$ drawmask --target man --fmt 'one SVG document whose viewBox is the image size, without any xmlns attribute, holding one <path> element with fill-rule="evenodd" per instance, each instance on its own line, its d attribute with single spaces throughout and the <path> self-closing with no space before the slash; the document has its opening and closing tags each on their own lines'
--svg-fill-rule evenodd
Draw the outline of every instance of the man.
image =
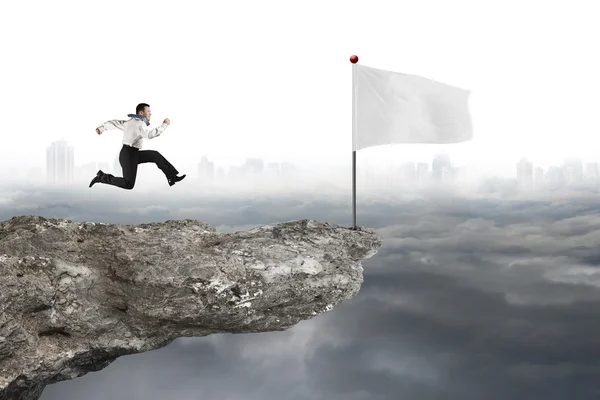
<svg viewBox="0 0 600 400">
<path fill-rule="evenodd" d="M 119 161 L 122 168 L 123 177 L 116 177 L 99 170 L 88 186 L 91 187 L 98 182 L 111 185 L 130 190 L 134 187 L 137 174 L 138 164 L 152 162 L 164 173 L 170 186 L 184 179 L 186 175 L 178 176 L 179 171 L 157 151 L 151 150 L 141 150 L 143 138 L 152 139 L 162 134 L 171 122 L 167 117 L 160 126 L 153 129 L 146 128 L 150 123 L 151 113 L 149 104 L 142 103 L 137 105 L 135 114 L 128 114 L 129 120 L 111 120 L 104 123 L 95 130 L 99 136 L 104 131 L 110 129 L 119 129 L 124 131 L 123 144 L 119 157 Z"/>
</svg>

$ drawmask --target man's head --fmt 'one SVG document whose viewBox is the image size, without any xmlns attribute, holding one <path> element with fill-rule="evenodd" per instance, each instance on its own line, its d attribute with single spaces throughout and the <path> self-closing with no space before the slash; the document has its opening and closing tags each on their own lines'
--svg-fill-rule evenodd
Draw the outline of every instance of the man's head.
<svg viewBox="0 0 600 400">
<path fill-rule="evenodd" d="M 144 117 L 149 121 L 150 121 L 151 115 L 150 107 L 147 103 L 141 103 L 137 105 L 136 110 L 136 114 Z"/>
</svg>

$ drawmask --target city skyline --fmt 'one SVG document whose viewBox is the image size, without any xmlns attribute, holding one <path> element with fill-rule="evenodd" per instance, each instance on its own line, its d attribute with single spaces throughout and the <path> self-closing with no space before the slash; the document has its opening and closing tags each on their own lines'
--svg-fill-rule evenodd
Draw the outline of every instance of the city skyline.
<svg viewBox="0 0 600 400">
<path fill-rule="evenodd" d="M 348 187 L 350 170 L 338 165 L 320 170 L 284 161 L 271 161 L 256 157 L 245 157 L 244 161 L 236 165 L 217 164 L 208 153 L 199 157 L 195 171 L 189 172 L 191 178 L 202 185 L 226 187 L 233 185 L 265 187 L 280 185 L 286 181 L 297 179 L 307 184 L 331 183 L 341 187 Z M 447 153 L 442 152 L 434 154 L 429 162 L 418 160 L 385 165 L 386 159 L 376 165 L 368 162 L 360 164 L 357 170 L 357 184 L 363 187 L 389 189 L 414 184 L 421 185 L 425 183 L 464 184 L 476 183 L 487 179 L 503 177 L 501 175 L 486 173 L 472 166 L 456 165 Z M 41 183 L 41 175 L 45 175 L 47 184 L 81 184 L 91 179 L 99 169 L 120 176 L 121 169 L 117 156 L 111 162 L 98 160 L 75 164 L 77 149 L 67 141 L 62 138 L 49 144 L 46 151 L 45 170 L 39 166 L 28 168 L 26 172 L 21 171 L 21 176 L 33 182 Z M 514 181 L 521 187 L 539 187 L 543 185 L 571 184 L 597 182 L 600 178 L 599 161 L 585 161 L 581 158 L 565 157 L 561 164 L 542 167 L 532 162 L 526 156 L 513 163 L 514 173 L 502 178 Z M 153 171 L 147 174 L 145 170 L 141 182 L 157 182 L 161 177 Z"/>
</svg>

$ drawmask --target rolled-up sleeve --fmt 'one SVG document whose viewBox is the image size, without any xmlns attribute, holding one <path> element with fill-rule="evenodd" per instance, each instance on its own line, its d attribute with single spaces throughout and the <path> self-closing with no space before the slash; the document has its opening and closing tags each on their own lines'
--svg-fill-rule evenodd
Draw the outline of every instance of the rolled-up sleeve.
<svg viewBox="0 0 600 400">
<path fill-rule="evenodd" d="M 141 136 L 148 139 L 151 139 L 161 135 L 166 129 L 168 125 L 164 123 L 159 126 L 150 130 L 145 127 L 141 124 L 140 123 Z"/>
<path fill-rule="evenodd" d="M 97 127 L 102 133 L 106 130 L 114 129 L 118 129 L 124 131 L 125 127 L 126 120 L 109 120 Z"/>
</svg>

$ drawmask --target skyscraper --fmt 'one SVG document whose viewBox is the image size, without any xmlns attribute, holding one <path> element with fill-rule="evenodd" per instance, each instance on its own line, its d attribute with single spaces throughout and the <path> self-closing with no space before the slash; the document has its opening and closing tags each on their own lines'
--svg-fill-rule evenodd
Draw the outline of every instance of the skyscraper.
<svg viewBox="0 0 600 400">
<path fill-rule="evenodd" d="M 219 182 L 221 182 L 225 180 L 226 179 L 226 175 L 225 168 L 223 167 L 218 167 L 216 170 L 216 177 Z"/>
<path fill-rule="evenodd" d="M 587 163 L 585 177 L 588 180 L 597 180 L 600 176 L 598 164 L 597 162 L 590 162 L 592 163 Z"/>
<path fill-rule="evenodd" d="M 569 183 L 582 182 L 584 173 L 583 167 L 583 163 L 581 159 L 569 159 L 565 160 L 563 168 L 565 180 Z"/>
<path fill-rule="evenodd" d="M 559 185 L 563 183 L 564 181 L 564 176 L 563 169 L 559 167 L 555 166 L 550 166 L 546 175 L 547 179 L 547 181 L 553 185 Z"/>
<path fill-rule="evenodd" d="M 449 156 L 444 153 L 440 153 L 435 156 L 432 163 L 432 179 L 439 182 L 446 182 L 452 179 L 452 167 Z"/>
<path fill-rule="evenodd" d="M 417 164 L 416 177 L 418 182 L 426 182 L 429 178 L 429 166 L 427 163 L 421 162 Z"/>
<path fill-rule="evenodd" d="M 536 167 L 534 173 L 534 180 L 536 184 L 540 184 L 543 183 L 545 177 L 543 168 L 539 167 Z"/>
<path fill-rule="evenodd" d="M 207 155 L 206 157 L 205 155 L 201 157 L 201 161 L 198 165 L 198 175 L 201 182 L 206 183 L 213 183 L 214 181 L 215 169 L 214 162 L 208 161 Z"/>
<path fill-rule="evenodd" d="M 243 167 L 246 173 L 250 175 L 260 175 L 263 173 L 264 169 L 264 162 L 262 159 L 258 158 L 247 158 L 245 163 Z"/>
<path fill-rule="evenodd" d="M 48 183 L 53 184 L 64 184 L 71 183 L 74 179 L 74 151 L 73 146 L 68 145 L 65 140 L 61 140 L 52 143 L 47 149 L 47 158 L 46 162 Z"/>
<path fill-rule="evenodd" d="M 533 163 L 529 162 L 523 157 L 517 164 L 517 180 L 519 184 L 525 186 L 529 186 L 533 184 Z"/>
</svg>

